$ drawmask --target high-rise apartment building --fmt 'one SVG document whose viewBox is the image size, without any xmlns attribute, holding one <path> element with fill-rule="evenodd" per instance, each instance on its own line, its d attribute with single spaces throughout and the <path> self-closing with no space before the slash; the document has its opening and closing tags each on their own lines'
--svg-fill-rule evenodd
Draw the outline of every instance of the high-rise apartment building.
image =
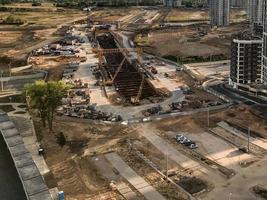
<svg viewBox="0 0 267 200">
<path fill-rule="evenodd" d="M 230 84 L 237 88 L 239 86 L 253 84 L 262 83 L 262 68 L 261 64 L 262 46 L 262 40 L 260 37 L 256 37 L 249 32 L 242 32 L 234 35 L 232 39 L 231 50 L 231 61 L 230 80 Z"/>
<path fill-rule="evenodd" d="M 262 24 L 263 20 L 263 4 L 265 0 L 248 0 L 247 11 L 248 19 L 249 19 L 251 23 L 255 23 Z"/>
<path fill-rule="evenodd" d="M 230 0 L 209 0 L 209 7 L 210 21 L 212 26 L 225 26 L 229 25 L 230 19 Z"/>
<path fill-rule="evenodd" d="M 182 3 L 182 1 L 180 0 L 163 0 L 163 2 L 164 6 L 169 7 L 181 7 Z"/>
<path fill-rule="evenodd" d="M 230 5 L 231 7 L 240 8 L 246 8 L 247 4 L 246 6 L 247 0 L 230 0 Z"/>
<path fill-rule="evenodd" d="M 263 20 L 263 41 L 262 58 L 262 76 L 263 84 L 267 85 L 267 0 L 263 0 L 262 8 L 263 12 L 262 18 Z"/>
</svg>

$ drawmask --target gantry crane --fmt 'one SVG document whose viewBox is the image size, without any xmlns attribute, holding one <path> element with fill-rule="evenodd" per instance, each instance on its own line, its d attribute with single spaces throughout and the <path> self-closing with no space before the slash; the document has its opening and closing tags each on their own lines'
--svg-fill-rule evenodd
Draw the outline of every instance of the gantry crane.
<svg viewBox="0 0 267 200">
<path fill-rule="evenodd" d="M 121 48 L 109 49 L 93 48 L 92 51 L 97 54 L 97 55 L 99 62 L 99 68 L 101 68 L 103 67 L 104 59 L 104 55 L 107 54 L 111 54 L 116 53 L 125 52 L 125 54 L 128 54 L 130 52 L 136 52 L 138 57 L 138 60 L 140 60 L 140 54 L 142 53 L 142 49 L 140 48 Z M 124 63 L 125 63 L 126 59 L 126 57 L 124 57 L 124 58 L 119 65 L 116 71 L 111 79 L 112 80 L 106 80 L 105 83 L 106 85 L 110 85 L 113 84 L 114 81 L 117 76 L 122 68 Z"/>
</svg>

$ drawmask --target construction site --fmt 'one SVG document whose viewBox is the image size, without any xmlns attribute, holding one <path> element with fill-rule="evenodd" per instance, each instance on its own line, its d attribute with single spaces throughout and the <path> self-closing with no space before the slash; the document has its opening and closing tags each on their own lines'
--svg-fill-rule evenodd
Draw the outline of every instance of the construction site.
<svg viewBox="0 0 267 200">
<path fill-rule="evenodd" d="M 31 75 L 36 72 L 45 74 L 40 79 L 56 81 L 63 80 L 73 86 L 62 100 L 62 105 L 56 109 L 53 132 L 43 127 L 41 119 L 35 111 L 30 113 L 38 144 L 44 151 L 42 167 L 48 169 L 41 173 L 52 195 L 63 191 L 67 200 L 221 200 L 229 199 L 234 200 L 266 199 L 267 189 L 266 167 L 267 161 L 267 139 L 266 102 L 240 96 L 220 85 L 229 78 L 230 70 L 229 54 L 231 42 L 231 35 L 249 27 L 245 19 L 245 11 L 241 9 L 231 11 L 232 20 L 230 26 L 213 28 L 208 24 L 209 18 L 206 10 L 168 9 L 149 7 L 130 7 L 126 8 L 105 8 L 89 12 L 73 11 L 75 22 L 67 23 L 57 22 L 60 28 L 53 30 L 48 40 L 34 44 L 25 42 L 28 51 L 18 50 L 15 55 L 28 55 L 23 70 L 12 72 L 13 76 Z M 11 81 L 4 82 L 4 87 L 20 91 L 25 82 L 15 80 L 16 84 Z M 24 126 L 19 114 L 13 116 L 17 125 Z M 13 110 L 6 112 L 12 116 L 18 108 L 12 104 Z M 15 101 L 15 97 L 7 100 L 3 98 L 4 106 L 9 102 Z"/>
</svg>

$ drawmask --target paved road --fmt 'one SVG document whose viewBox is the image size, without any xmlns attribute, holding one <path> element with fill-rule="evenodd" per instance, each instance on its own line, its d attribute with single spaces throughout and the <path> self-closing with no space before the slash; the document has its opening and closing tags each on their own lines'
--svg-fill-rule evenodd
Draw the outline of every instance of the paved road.
<svg viewBox="0 0 267 200">
<path fill-rule="evenodd" d="M 142 127 L 138 129 L 140 135 L 144 137 L 152 143 L 158 150 L 162 152 L 162 154 L 166 155 L 175 162 L 182 167 L 186 169 L 190 169 L 193 170 L 196 175 L 200 175 L 205 178 L 206 177 L 210 178 L 208 179 L 210 180 L 217 180 L 212 183 L 216 185 L 216 181 L 224 181 L 224 178 L 211 169 L 207 169 L 203 166 L 199 164 L 199 163 L 184 155 L 173 147 L 170 143 L 167 142 L 159 136 L 150 128 L 145 125 L 142 126 Z"/>
<path fill-rule="evenodd" d="M 141 177 L 134 171 L 115 153 L 110 153 L 105 155 L 107 159 L 119 172 L 127 181 L 131 184 L 148 200 L 164 200 L 166 199 L 151 186 Z"/>
<path fill-rule="evenodd" d="M 124 182 L 119 174 L 115 174 L 114 170 L 111 165 L 106 159 L 105 157 L 106 156 L 100 155 L 97 156 L 92 158 L 92 160 L 102 175 L 110 181 L 111 181 L 115 182 L 118 192 L 127 200 L 143 200 L 143 198 L 138 196 L 137 195 L 128 185 Z"/>
</svg>

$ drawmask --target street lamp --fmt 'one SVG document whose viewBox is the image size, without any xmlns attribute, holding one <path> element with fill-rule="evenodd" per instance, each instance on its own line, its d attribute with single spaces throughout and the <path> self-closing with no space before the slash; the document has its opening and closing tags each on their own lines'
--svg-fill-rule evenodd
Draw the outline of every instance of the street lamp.
<svg viewBox="0 0 267 200">
<path fill-rule="evenodd" d="M 232 194 L 230 191 L 228 198 L 228 200 L 231 200 Z"/>
</svg>

